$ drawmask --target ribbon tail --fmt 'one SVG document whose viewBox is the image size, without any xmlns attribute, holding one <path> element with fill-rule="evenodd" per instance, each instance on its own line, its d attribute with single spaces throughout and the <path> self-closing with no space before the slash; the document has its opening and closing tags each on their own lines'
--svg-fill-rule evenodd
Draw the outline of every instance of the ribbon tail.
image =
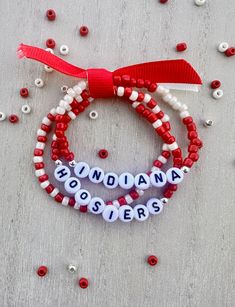
<svg viewBox="0 0 235 307">
<path fill-rule="evenodd" d="M 54 55 L 47 51 L 40 48 L 22 44 L 20 44 L 17 50 L 17 56 L 20 58 L 26 57 L 27 58 L 32 59 L 45 64 L 54 69 L 62 73 L 67 75 L 81 78 L 86 77 L 85 70 L 69 63 Z"/>
</svg>

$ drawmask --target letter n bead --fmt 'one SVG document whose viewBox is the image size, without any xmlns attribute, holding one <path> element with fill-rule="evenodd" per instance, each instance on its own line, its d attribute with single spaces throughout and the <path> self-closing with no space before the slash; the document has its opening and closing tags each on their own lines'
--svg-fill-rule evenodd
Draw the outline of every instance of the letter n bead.
<svg viewBox="0 0 235 307">
<path fill-rule="evenodd" d="M 56 168 L 54 172 L 54 175 L 57 181 L 61 182 L 65 182 L 70 176 L 71 173 L 69 168 L 65 166 L 61 165 L 57 167 Z"/>
<path fill-rule="evenodd" d="M 150 179 L 152 186 L 157 187 L 162 187 L 166 184 L 167 180 L 166 174 L 164 172 L 160 171 L 155 171 L 151 173 L 150 178 Z"/>
<path fill-rule="evenodd" d="M 174 168 L 170 168 L 166 173 L 167 178 L 168 182 L 172 184 L 176 184 L 180 183 L 183 179 L 184 178 L 184 174 L 182 170 L 178 168 L 172 167 Z"/>
</svg>

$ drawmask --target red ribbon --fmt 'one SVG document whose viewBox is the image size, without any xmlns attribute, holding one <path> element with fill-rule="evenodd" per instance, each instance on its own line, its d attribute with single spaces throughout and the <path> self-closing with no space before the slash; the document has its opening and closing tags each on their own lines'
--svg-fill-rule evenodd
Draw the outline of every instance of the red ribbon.
<svg viewBox="0 0 235 307">
<path fill-rule="evenodd" d="M 40 48 L 21 44 L 18 49 L 17 52 L 19 58 L 26 57 L 41 62 L 62 73 L 71 76 L 79 78 L 86 78 L 88 81 L 89 89 L 90 93 L 93 98 L 105 98 L 114 96 L 114 90 L 113 77 L 118 76 L 129 75 L 133 78 L 138 79 L 149 80 L 153 83 L 168 83 L 201 85 L 202 81 L 199 75 L 189 63 L 182 59 L 176 60 L 168 60 L 144 63 L 120 68 L 112 72 L 105 69 L 99 68 L 82 69 L 65 61 L 51 53 Z"/>
</svg>

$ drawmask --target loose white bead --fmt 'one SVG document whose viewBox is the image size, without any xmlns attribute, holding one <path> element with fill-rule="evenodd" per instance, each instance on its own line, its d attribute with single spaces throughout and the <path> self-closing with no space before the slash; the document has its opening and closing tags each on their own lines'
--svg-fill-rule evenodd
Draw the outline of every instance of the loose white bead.
<svg viewBox="0 0 235 307">
<path fill-rule="evenodd" d="M 172 151 L 178 148 L 178 144 L 175 142 L 171 143 L 173 144 L 168 144 L 168 150 Z"/>
<path fill-rule="evenodd" d="M 44 86 L 44 82 L 41 78 L 37 78 L 36 80 L 35 78 L 34 84 L 38 87 L 40 88 Z"/>
<path fill-rule="evenodd" d="M 209 119 L 204 121 L 204 125 L 205 127 L 209 127 L 213 126 L 213 121 Z"/>
<path fill-rule="evenodd" d="M 127 205 L 124 205 L 119 208 L 119 219 L 124 222 L 129 222 L 133 220 L 134 216 L 134 212 L 131 206 Z"/>
<path fill-rule="evenodd" d="M 42 125 L 43 124 L 50 126 L 52 122 L 51 121 L 49 118 L 45 117 L 44 117 L 42 121 Z"/>
<path fill-rule="evenodd" d="M 125 189 L 129 189 L 133 187 L 134 183 L 134 176 L 131 174 L 127 172 L 123 173 L 119 176 L 119 184 L 121 188 Z"/>
<path fill-rule="evenodd" d="M 145 221 L 149 216 L 149 211 L 147 207 L 141 204 L 139 204 L 134 207 L 134 218 L 139 221 Z"/>
<path fill-rule="evenodd" d="M 134 109 L 137 108 L 138 105 L 140 105 L 140 102 L 136 102 L 132 103 L 132 106 Z"/>
<path fill-rule="evenodd" d="M 113 222 L 117 220 L 119 215 L 119 210 L 113 205 L 107 205 L 102 213 L 102 215 L 105 221 L 109 222 Z"/>
<path fill-rule="evenodd" d="M 148 175 L 144 173 L 140 173 L 135 176 L 135 186 L 140 189 L 143 190 L 148 189 L 150 185 L 150 179 Z"/>
<path fill-rule="evenodd" d="M 57 166 L 54 172 L 54 177 L 55 177 L 57 181 L 61 182 L 65 182 L 70 176 L 71 174 L 70 169 L 66 166 L 62 165 L 58 165 L 60 166 Z"/>
<path fill-rule="evenodd" d="M 168 93 L 168 94 L 162 97 L 163 101 L 168 102 L 166 103 L 170 102 L 173 97 L 172 94 Z"/>
<path fill-rule="evenodd" d="M 77 271 L 77 267 L 75 265 L 71 264 L 70 263 L 67 267 L 67 270 L 71 273 L 75 273 Z"/>
<path fill-rule="evenodd" d="M 103 183 L 105 187 L 109 189 L 113 189 L 117 187 L 118 185 L 118 175 L 114 173 L 110 172 L 111 173 L 106 173 L 103 179 Z"/>
<path fill-rule="evenodd" d="M 64 197 L 62 200 L 62 205 L 67 206 L 69 202 L 69 197 L 65 196 Z"/>
<path fill-rule="evenodd" d="M 74 194 L 80 189 L 81 185 L 80 180 L 75 177 L 72 177 L 68 178 L 65 182 L 64 187 L 66 191 L 70 194 Z"/>
<path fill-rule="evenodd" d="M 182 182 L 183 178 L 184 178 L 184 174 L 182 170 L 178 168 L 174 167 L 167 170 L 166 174 L 168 182 L 172 184 L 180 184 L 178 183 Z"/>
<path fill-rule="evenodd" d="M 117 92 L 117 96 L 121 97 L 122 96 L 124 95 L 124 91 L 125 91 L 124 87 L 118 87 Z"/>
<path fill-rule="evenodd" d="M 59 107 L 56 108 L 56 112 L 61 115 L 65 114 L 65 110 L 66 111 L 64 107 L 57 106 Z"/>
<path fill-rule="evenodd" d="M 44 169 L 38 169 L 40 170 L 36 170 L 35 173 L 36 177 L 39 177 L 45 174 L 46 174 Z"/>
<path fill-rule="evenodd" d="M 212 94 L 213 98 L 215 99 L 219 99 L 223 97 L 223 90 L 219 89 L 215 89 Z"/>
<path fill-rule="evenodd" d="M 149 199 L 146 205 L 150 213 L 151 214 L 155 215 L 160 214 L 163 209 L 163 205 L 162 203 L 159 199 L 155 198 L 150 198 L 152 199 Z"/>
<path fill-rule="evenodd" d="M 67 94 L 73 98 L 75 97 L 76 93 L 72 88 L 70 88 L 67 90 Z"/>
<path fill-rule="evenodd" d="M 155 121 L 152 125 L 154 128 L 155 129 L 162 126 L 162 121 L 159 119 Z"/>
<path fill-rule="evenodd" d="M 47 72 L 52 72 L 54 69 L 47 65 L 44 65 L 44 70 Z"/>
<path fill-rule="evenodd" d="M 67 45 L 61 45 L 59 51 L 61 55 L 67 55 L 69 53 L 69 49 Z"/>
<path fill-rule="evenodd" d="M 29 114 L 31 112 L 31 108 L 28 104 L 24 104 L 26 105 L 23 105 L 21 109 L 22 113 L 27 114 Z"/>
<path fill-rule="evenodd" d="M 128 194 L 124 196 L 125 200 L 126 200 L 127 204 L 131 204 L 133 201 L 132 197 Z"/>
<path fill-rule="evenodd" d="M 37 142 L 35 148 L 44 150 L 45 147 L 45 143 L 41 142 Z"/>
<path fill-rule="evenodd" d="M 91 182 L 95 183 L 99 183 L 103 181 L 104 177 L 104 172 L 101 168 L 97 167 L 93 167 L 90 171 L 88 176 Z"/>
<path fill-rule="evenodd" d="M 133 90 L 129 98 L 129 100 L 134 101 L 136 101 L 138 97 L 138 92 Z"/>
<path fill-rule="evenodd" d="M 98 117 L 98 112 L 95 110 L 91 110 L 93 111 L 90 111 L 89 115 L 90 119 L 97 119 Z"/>
<path fill-rule="evenodd" d="M 182 119 L 190 116 L 189 112 L 187 111 L 182 111 L 184 112 L 180 112 L 180 116 Z"/>
<path fill-rule="evenodd" d="M 84 162 L 78 162 L 75 167 L 74 170 L 75 175 L 80 178 L 84 178 L 88 176 L 90 171 L 90 168 L 88 164 Z"/>
<path fill-rule="evenodd" d="M 229 46 L 227 42 L 223 42 L 219 44 L 218 49 L 219 52 L 224 53 L 229 47 Z"/>
<path fill-rule="evenodd" d="M 144 101 L 143 99 L 144 103 L 148 103 L 152 98 L 147 92 L 144 97 Z"/>
<path fill-rule="evenodd" d="M 58 188 L 54 188 L 52 192 L 49 194 L 51 197 L 55 197 L 59 192 Z"/>
<path fill-rule="evenodd" d="M 159 106 L 157 104 L 152 110 L 152 112 L 156 114 L 160 112 L 161 110 Z"/>
<path fill-rule="evenodd" d="M 50 183 L 47 179 L 46 181 L 45 181 L 40 184 L 41 188 L 45 189 Z"/>
<path fill-rule="evenodd" d="M 63 87 L 62 85 L 60 89 L 62 93 L 66 93 L 68 90 L 68 86 L 67 85 L 63 85 Z"/>
<path fill-rule="evenodd" d="M 77 193 L 76 191 L 75 198 L 76 202 L 81 205 L 86 205 L 90 202 L 91 198 L 91 197 L 90 193 L 86 190 L 84 189 L 79 190 Z"/>
<path fill-rule="evenodd" d="M 50 52 L 51 54 L 55 54 L 54 53 L 53 49 L 49 48 L 46 48 L 45 51 Z"/>
<path fill-rule="evenodd" d="M 101 214 L 103 211 L 105 207 L 106 206 L 104 202 L 101 198 L 97 197 L 93 197 L 89 203 L 88 207 L 89 211 L 93 213 L 94 214 Z"/>
<path fill-rule="evenodd" d="M 6 114 L 4 112 L 0 112 L 0 121 L 4 121 L 6 118 Z"/>
<path fill-rule="evenodd" d="M 46 136 L 46 132 L 44 130 L 40 129 L 37 130 L 37 135 L 40 136 Z"/>
<path fill-rule="evenodd" d="M 195 4 L 198 6 L 201 6 L 205 4 L 206 0 L 195 0 Z"/>
<path fill-rule="evenodd" d="M 166 174 L 162 171 L 155 171 L 150 174 L 150 179 L 152 186 L 157 187 L 162 187 L 166 184 L 167 180 Z"/>
<path fill-rule="evenodd" d="M 41 156 L 34 156 L 33 158 L 33 162 L 36 163 L 44 162 L 43 161 L 43 157 Z"/>
</svg>

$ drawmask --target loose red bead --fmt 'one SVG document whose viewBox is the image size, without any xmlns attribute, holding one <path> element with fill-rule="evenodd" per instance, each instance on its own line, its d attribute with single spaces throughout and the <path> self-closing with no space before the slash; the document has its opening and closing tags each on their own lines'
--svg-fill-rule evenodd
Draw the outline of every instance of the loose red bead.
<svg viewBox="0 0 235 307">
<path fill-rule="evenodd" d="M 89 286 L 89 282 L 88 279 L 87 279 L 83 277 L 84 278 L 80 278 L 78 283 L 81 288 L 84 289 L 88 287 Z"/>
<path fill-rule="evenodd" d="M 160 3 L 163 4 L 167 3 L 169 1 L 167 0 L 159 0 Z"/>
<path fill-rule="evenodd" d="M 158 258 L 156 256 L 152 255 L 150 255 L 147 260 L 148 264 L 152 266 L 155 266 L 158 262 Z"/>
<path fill-rule="evenodd" d="M 99 150 L 98 154 L 101 159 L 104 159 L 108 157 L 108 151 L 106 149 L 103 149 Z"/>
<path fill-rule="evenodd" d="M 186 50 L 187 48 L 187 44 L 184 42 L 180 43 L 179 42 L 176 46 L 176 50 L 179 52 L 182 52 Z"/>
<path fill-rule="evenodd" d="M 45 266 L 40 266 L 37 270 L 37 272 L 38 276 L 43 277 L 48 273 L 48 268 Z"/>
<path fill-rule="evenodd" d="M 17 123 L 19 120 L 18 116 L 14 114 L 11 114 L 8 118 L 11 123 Z"/>
<path fill-rule="evenodd" d="M 52 9 L 48 9 L 46 12 L 46 17 L 49 19 L 47 20 L 54 21 L 56 18 L 56 12 Z"/>
<path fill-rule="evenodd" d="M 212 89 L 216 89 L 220 87 L 221 86 L 221 82 L 219 80 L 215 80 L 211 82 L 211 85 L 210 85 Z"/>
<path fill-rule="evenodd" d="M 81 205 L 79 209 L 80 212 L 85 213 L 88 211 L 88 206 L 86 205 Z"/>
<path fill-rule="evenodd" d="M 87 26 L 81 26 L 79 31 L 81 36 L 87 36 L 89 32 L 89 30 Z"/>
<path fill-rule="evenodd" d="M 50 38 L 46 40 L 46 46 L 49 48 L 54 49 L 56 45 L 56 43 L 54 39 Z"/>
<path fill-rule="evenodd" d="M 234 56 L 235 54 L 235 48 L 233 47 L 228 48 L 225 52 L 226 56 L 229 57 Z"/>
<path fill-rule="evenodd" d="M 28 97 L 29 93 L 28 89 L 26 88 L 21 88 L 20 91 L 20 96 L 24 98 Z"/>
</svg>

